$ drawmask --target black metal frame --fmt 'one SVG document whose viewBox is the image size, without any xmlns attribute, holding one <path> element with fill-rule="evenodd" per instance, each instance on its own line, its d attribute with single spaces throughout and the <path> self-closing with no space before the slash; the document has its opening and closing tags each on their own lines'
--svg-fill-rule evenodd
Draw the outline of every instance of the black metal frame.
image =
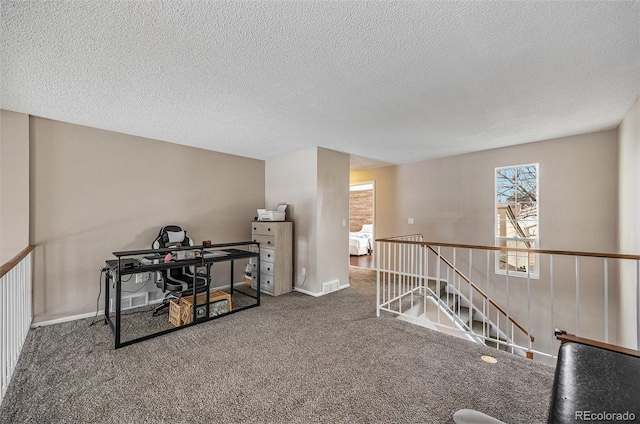
<svg viewBox="0 0 640 424">
<path fill-rule="evenodd" d="M 208 321 L 216 319 L 247 309 L 260 306 L 260 274 L 259 243 L 252 241 L 243 242 L 215 244 L 207 246 L 186 246 L 179 249 L 173 248 L 150 249 L 114 252 L 113 255 L 117 257 L 117 261 L 107 261 L 107 269 L 112 272 L 106 272 L 105 285 L 104 325 L 109 324 L 115 336 L 115 349 L 153 338 Z M 178 327 L 171 328 L 122 342 L 121 337 L 121 310 L 122 276 L 147 272 L 153 273 L 158 271 L 190 266 L 199 267 L 206 266 L 207 290 L 206 315 L 197 319 L 194 312 L 191 322 Z M 235 309 L 220 315 L 209 316 L 210 300 L 211 268 L 214 263 L 230 261 L 230 296 L 236 291 L 252 298 L 256 299 L 256 303 Z M 255 296 L 238 289 L 234 289 L 234 260 L 256 258 L 256 286 L 257 292 Z M 165 263 L 163 258 L 166 254 L 178 250 L 200 250 L 200 256 L 193 259 L 177 260 Z M 122 260 L 128 257 L 141 256 L 144 255 L 151 256 L 160 263 L 144 264 L 140 262 L 127 267 L 122 266 Z M 115 280 L 116 300 L 114 321 L 110 317 L 110 295 L 109 290 L 112 279 L 111 273 L 115 271 L 117 276 Z M 194 271 L 193 298 L 193 304 L 196 305 L 196 274 Z M 220 256 L 205 257 L 206 253 L 217 252 L 226 252 Z M 255 252 L 238 248 L 255 246 Z"/>
</svg>

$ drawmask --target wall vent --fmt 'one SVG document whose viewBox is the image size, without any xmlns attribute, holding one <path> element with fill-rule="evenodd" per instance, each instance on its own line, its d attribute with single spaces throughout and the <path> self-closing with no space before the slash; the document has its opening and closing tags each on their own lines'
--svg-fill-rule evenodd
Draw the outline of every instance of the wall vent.
<svg viewBox="0 0 640 424">
<path fill-rule="evenodd" d="M 325 283 L 323 283 L 323 293 L 329 293 L 335 291 L 339 289 L 339 280 L 335 280 Z"/>
<path fill-rule="evenodd" d="M 149 301 L 149 293 L 147 292 L 131 295 L 127 295 L 122 297 L 121 305 L 121 309 L 124 310 L 135 308 L 148 305 Z M 115 298 L 110 298 L 110 310 L 115 312 Z"/>
</svg>

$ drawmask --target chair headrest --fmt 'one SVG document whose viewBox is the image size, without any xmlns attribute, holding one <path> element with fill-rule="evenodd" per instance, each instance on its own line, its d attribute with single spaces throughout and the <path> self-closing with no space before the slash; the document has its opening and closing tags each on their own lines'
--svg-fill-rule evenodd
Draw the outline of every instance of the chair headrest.
<svg viewBox="0 0 640 424">
<path fill-rule="evenodd" d="M 174 225 L 170 225 L 161 228 L 160 233 L 158 239 L 162 242 L 162 247 L 166 247 L 169 245 L 177 243 L 190 244 L 184 242 L 189 240 L 186 235 L 186 230 L 181 229 L 181 227 Z"/>
</svg>

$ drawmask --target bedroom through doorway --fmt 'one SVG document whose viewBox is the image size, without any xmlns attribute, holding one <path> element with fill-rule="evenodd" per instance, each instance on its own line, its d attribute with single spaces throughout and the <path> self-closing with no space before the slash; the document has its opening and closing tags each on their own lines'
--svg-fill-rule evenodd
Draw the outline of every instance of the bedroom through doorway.
<svg viewBox="0 0 640 424">
<path fill-rule="evenodd" d="M 349 207 L 350 211 L 349 226 L 349 245 L 350 265 L 366 268 L 375 268 L 374 255 L 374 231 L 375 191 L 375 184 L 372 182 L 356 183 L 350 185 L 350 194 Z"/>
</svg>

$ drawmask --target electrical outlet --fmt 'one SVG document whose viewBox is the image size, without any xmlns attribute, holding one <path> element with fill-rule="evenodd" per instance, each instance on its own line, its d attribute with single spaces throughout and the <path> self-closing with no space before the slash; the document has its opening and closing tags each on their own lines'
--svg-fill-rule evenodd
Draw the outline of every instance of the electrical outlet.
<svg viewBox="0 0 640 424">
<path fill-rule="evenodd" d="M 408 224 L 414 224 L 414 218 L 408 218 Z"/>
<path fill-rule="evenodd" d="M 149 274 L 148 272 L 146 273 L 140 273 L 136 274 L 136 284 L 145 283 L 149 281 Z"/>
<path fill-rule="evenodd" d="M 302 276 L 306 276 L 306 268 L 303 267 L 301 271 Z"/>
</svg>

